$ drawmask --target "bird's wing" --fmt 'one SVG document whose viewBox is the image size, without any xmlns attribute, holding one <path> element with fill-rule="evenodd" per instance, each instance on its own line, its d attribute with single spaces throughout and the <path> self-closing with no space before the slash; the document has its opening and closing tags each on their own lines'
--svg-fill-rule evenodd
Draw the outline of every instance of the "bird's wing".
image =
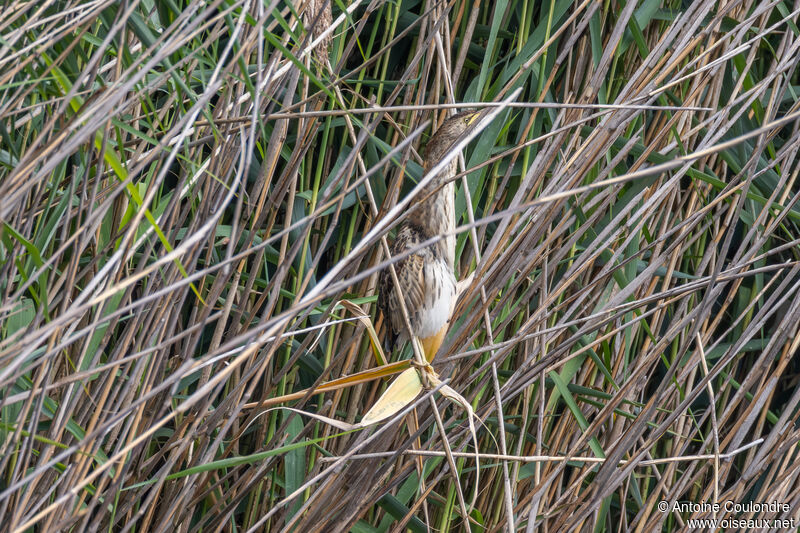
<svg viewBox="0 0 800 533">
<path fill-rule="evenodd" d="M 419 312 L 424 304 L 425 292 L 425 252 L 412 254 L 395 264 L 395 269 L 411 324 L 412 330 L 418 329 Z M 391 330 L 387 340 L 388 348 L 392 348 L 397 341 L 402 342 L 407 339 L 407 334 L 398 292 L 388 268 L 380 275 L 380 291 L 378 303 L 384 314 L 384 320 L 388 322 Z"/>
<path fill-rule="evenodd" d="M 430 247 L 417 249 L 423 238 L 419 231 L 410 224 L 402 224 L 392 246 L 391 253 L 394 257 L 414 249 L 413 253 L 395 263 L 395 269 L 410 321 L 412 331 L 416 332 L 420 327 L 421 316 L 428 291 L 430 272 L 424 267 L 434 260 Z M 391 349 L 408 339 L 397 288 L 392 278 L 390 269 L 387 267 L 381 274 L 379 304 L 390 327 L 386 340 L 387 348 Z"/>
</svg>

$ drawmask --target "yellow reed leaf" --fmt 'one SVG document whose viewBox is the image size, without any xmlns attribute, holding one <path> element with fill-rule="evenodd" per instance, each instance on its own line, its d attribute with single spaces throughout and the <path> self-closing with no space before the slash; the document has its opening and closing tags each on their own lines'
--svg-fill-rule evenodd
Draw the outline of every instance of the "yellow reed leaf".
<svg viewBox="0 0 800 533">
<path fill-rule="evenodd" d="M 363 416 L 360 426 L 367 426 L 373 424 L 390 417 L 411 403 L 419 394 L 423 388 L 418 369 L 413 367 L 404 371 L 395 379 L 367 413 Z"/>
</svg>

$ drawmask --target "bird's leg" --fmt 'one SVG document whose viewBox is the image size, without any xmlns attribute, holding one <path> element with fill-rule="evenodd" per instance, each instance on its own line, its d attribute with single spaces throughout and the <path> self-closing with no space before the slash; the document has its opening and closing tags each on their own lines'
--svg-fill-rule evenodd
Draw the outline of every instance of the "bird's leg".
<svg viewBox="0 0 800 533">
<path fill-rule="evenodd" d="M 432 362 L 442 343 L 449 328 L 449 319 L 441 329 L 433 335 L 420 340 L 425 357 L 428 363 Z"/>
<path fill-rule="evenodd" d="M 416 369 L 424 386 L 426 389 L 430 388 L 430 383 L 429 376 L 436 375 L 428 360 L 419 361 L 416 357 L 412 357 L 410 365 Z M 414 336 L 412 339 L 412 344 L 416 344 L 419 349 L 420 353 L 425 353 L 424 343 L 426 339 L 421 341 L 418 337 Z"/>
</svg>

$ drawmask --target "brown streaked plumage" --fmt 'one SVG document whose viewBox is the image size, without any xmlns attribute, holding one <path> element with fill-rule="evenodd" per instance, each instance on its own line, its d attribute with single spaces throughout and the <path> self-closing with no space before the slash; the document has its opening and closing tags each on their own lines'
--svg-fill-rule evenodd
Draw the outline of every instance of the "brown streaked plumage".
<svg viewBox="0 0 800 533">
<path fill-rule="evenodd" d="M 455 244 L 454 186 L 452 179 L 457 171 L 457 160 L 453 159 L 418 195 L 422 202 L 412 206 L 413 212 L 401 224 L 391 250 L 392 257 L 416 248 L 423 242 L 438 235 L 450 234 L 433 244 L 418 250 L 394 264 L 408 314 L 412 334 L 419 338 L 428 361 L 432 361 L 446 334 L 457 295 L 454 270 Z M 378 306 L 382 309 L 388 328 L 387 347 L 394 348 L 409 339 L 397 291 L 390 272 L 388 268 L 380 274 Z M 424 166 L 426 171 L 436 165 L 478 116 L 478 112 L 464 112 L 456 115 L 445 121 L 428 142 L 425 153 Z"/>
</svg>

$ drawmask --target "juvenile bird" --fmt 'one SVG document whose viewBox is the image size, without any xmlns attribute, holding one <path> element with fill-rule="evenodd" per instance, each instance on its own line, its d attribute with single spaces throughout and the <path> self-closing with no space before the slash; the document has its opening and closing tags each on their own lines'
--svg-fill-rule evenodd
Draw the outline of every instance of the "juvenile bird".
<svg viewBox="0 0 800 533">
<path fill-rule="evenodd" d="M 433 237 L 447 235 L 439 241 L 415 251 L 394 265 L 410 321 L 411 333 L 419 339 L 428 362 L 432 361 L 445 337 L 457 296 L 454 268 L 456 238 L 452 233 L 455 227 L 454 198 L 455 189 L 453 179 L 457 172 L 457 158 L 454 158 L 418 195 L 420 202 L 411 206 L 413 212 L 401 223 L 391 250 L 392 257 L 413 249 Z M 378 305 L 383 310 L 384 320 L 388 324 L 387 348 L 396 348 L 409 339 L 407 328 L 404 322 L 398 292 L 388 267 L 380 275 Z M 427 172 L 439 162 L 455 142 L 480 115 L 476 110 L 457 114 L 445 121 L 432 136 L 426 146 L 424 158 L 424 168 Z"/>
</svg>

